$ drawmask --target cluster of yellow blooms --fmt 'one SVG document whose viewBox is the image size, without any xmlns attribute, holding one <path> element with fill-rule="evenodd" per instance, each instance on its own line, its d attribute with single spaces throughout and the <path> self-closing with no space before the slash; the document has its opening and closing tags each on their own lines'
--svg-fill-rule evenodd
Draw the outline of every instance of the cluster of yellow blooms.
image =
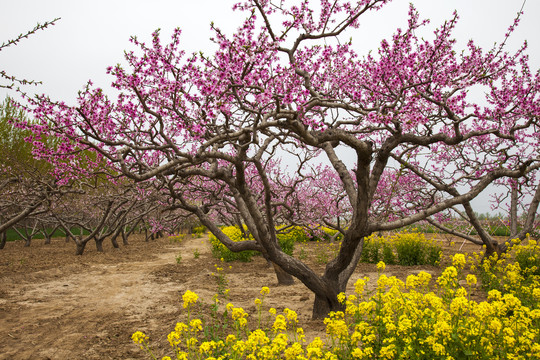
<svg viewBox="0 0 540 360">
<path fill-rule="evenodd" d="M 324 322 L 326 326 L 326 339 L 317 338 L 307 343 L 302 328 L 298 327 L 297 313 L 286 308 L 281 315 L 273 308 L 269 310 L 274 323 L 265 327 L 261 324 L 261 311 L 265 295 L 269 293 L 267 286 L 261 289 L 261 299 L 254 300 L 259 313 L 259 327 L 251 332 L 248 327 L 248 313 L 228 303 L 226 307 L 236 333 L 217 341 L 203 341 L 203 323 L 197 319 L 178 324 L 169 335 L 169 342 L 174 350 L 176 359 L 446 359 L 540 359 L 540 283 L 538 275 L 528 273 L 506 259 L 480 261 L 478 256 L 456 254 L 449 265 L 433 283 L 431 274 L 424 272 L 407 276 L 406 281 L 384 275 L 385 263 L 377 264 L 379 275 L 375 290 L 367 291 L 368 277 L 356 280 L 354 295 L 339 294 L 338 299 L 343 307 L 342 311 L 331 312 Z M 507 271 L 498 278 L 502 290 L 494 289 L 488 291 L 486 301 L 476 301 L 470 298 L 478 285 L 477 275 L 470 273 L 471 268 L 490 278 L 494 269 Z M 132 335 L 134 342 L 150 352 L 147 336 L 139 331 Z M 183 295 L 184 307 L 188 309 L 197 302 L 197 295 L 189 291 Z M 520 298 L 521 294 L 528 294 L 536 300 L 526 306 Z M 531 240 L 524 248 L 529 250 L 537 244 Z M 540 257 L 537 246 L 530 256 Z M 525 286 L 526 290 L 514 291 L 518 285 Z M 166 356 L 162 360 L 171 360 Z"/>
</svg>

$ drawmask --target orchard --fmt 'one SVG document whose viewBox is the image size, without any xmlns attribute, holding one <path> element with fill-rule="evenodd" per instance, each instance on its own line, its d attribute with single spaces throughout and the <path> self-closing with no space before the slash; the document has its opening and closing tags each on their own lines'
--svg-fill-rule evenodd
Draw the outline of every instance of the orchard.
<svg viewBox="0 0 540 360">
<path fill-rule="evenodd" d="M 307 341 L 291 308 L 280 314 L 270 308 L 271 324 L 263 306 L 268 284 L 264 284 L 253 315 L 228 303 L 223 281 L 209 306 L 219 323 L 191 313 L 198 301 L 197 289 L 186 289 L 182 302 L 188 318 L 176 324 L 168 339 L 175 358 L 307 358 L 425 359 L 446 358 L 539 358 L 539 251 L 535 241 L 540 191 L 537 176 L 539 167 L 540 72 L 529 68 L 526 43 L 514 53 L 505 49 L 523 14 L 519 11 L 504 38 L 487 50 L 470 40 L 464 49 L 457 47 L 453 34 L 459 20 L 457 13 L 436 28 L 432 37 L 418 36 L 429 24 L 411 3 L 406 24 L 366 56 L 357 52 L 355 33 L 365 19 L 385 6 L 387 0 L 335 1 L 274 1 L 250 0 L 233 5 L 245 18 L 232 35 L 211 24 L 216 52 L 185 54 L 181 29 L 176 29 L 167 41 L 155 30 L 150 43 L 130 38 L 139 51 L 125 52 L 125 64 L 108 67 L 113 89 L 103 89 L 88 81 L 73 105 L 46 95 L 32 97 L 18 89 L 23 101 L 6 100 L 5 128 L 32 144 L 24 161 L 4 160 L 0 189 L 3 193 L 0 234 L 12 228 L 29 241 L 33 232 L 60 229 L 80 256 L 92 239 L 100 253 L 107 238 L 118 249 L 117 237 L 145 231 L 145 240 L 166 234 L 180 240 L 180 231 L 198 225 L 209 232 L 212 247 L 223 254 L 260 254 L 283 287 L 299 283 L 313 295 L 312 318 L 324 322 L 327 334 Z M 447 258 L 417 230 L 430 228 L 484 248 L 483 253 L 466 260 L 462 254 Z M 472 205 L 473 200 L 495 186 L 495 197 L 505 237 L 495 237 L 493 222 L 482 218 Z M 401 280 L 384 274 L 387 263 L 406 265 L 404 259 L 424 259 L 418 265 L 441 266 L 436 279 L 424 271 Z M 367 287 L 368 280 L 356 279 L 354 294 L 348 293 L 361 261 L 378 259 L 376 286 Z M 322 268 L 301 253 L 320 241 L 331 246 Z M 135 332 L 132 340 L 155 359 L 147 334 Z M 225 265 L 216 265 L 217 279 Z M 202 306 L 199 315 L 209 312 Z"/>
</svg>

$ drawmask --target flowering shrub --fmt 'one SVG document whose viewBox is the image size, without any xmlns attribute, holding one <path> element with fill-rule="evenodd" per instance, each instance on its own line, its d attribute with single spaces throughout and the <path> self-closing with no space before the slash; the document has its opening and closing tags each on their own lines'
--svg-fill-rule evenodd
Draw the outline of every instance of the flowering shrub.
<svg viewBox="0 0 540 360">
<path fill-rule="evenodd" d="M 527 245 L 523 246 L 517 247 L 515 253 L 515 261 L 519 264 L 522 271 L 522 275 L 526 278 L 537 276 L 540 276 L 540 248 L 536 240 L 528 239 Z"/>
<path fill-rule="evenodd" d="M 282 250 L 288 255 L 292 255 L 294 248 L 294 244 L 297 242 L 307 242 L 308 236 L 303 228 L 295 226 L 281 231 L 278 228 L 277 236 L 278 242 Z M 211 233 L 209 237 L 212 247 L 212 253 L 215 257 L 220 259 L 223 258 L 226 262 L 237 260 L 248 262 L 252 259 L 250 258 L 258 253 L 254 251 L 245 251 L 234 253 L 227 248 Z M 238 226 L 229 226 L 221 229 L 232 241 L 242 241 L 246 239 Z M 250 234 L 247 240 L 253 240 L 253 238 Z"/>
<path fill-rule="evenodd" d="M 295 226 L 288 228 L 278 229 L 277 234 L 278 243 L 284 252 L 289 255 L 292 255 L 294 250 L 294 245 L 297 243 L 301 243 L 305 242 L 309 240 L 309 235 L 305 229 L 299 226 Z"/>
<path fill-rule="evenodd" d="M 377 264 L 379 275 L 374 290 L 368 291 L 369 278 L 359 278 L 354 285 L 354 295 L 339 294 L 338 299 L 343 305 L 343 311 L 331 312 L 324 321 L 326 328 L 326 338 L 317 337 L 308 343 L 294 311 L 286 308 L 281 315 L 274 308 L 264 313 L 263 303 L 270 290 L 264 286 L 261 291 L 261 298 L 255 299 L 257 314 L 256 328 L 250 331 L 249 324 L 250 315 L 243 310 L 229 303 L 224 313 L 232 323 L 232 331 L 218 340 L 209 340 L 204 337 L 205 330 L 201 321 L 190 319 L 190 308 L 198 299 L 194 293 L 188 291 L 184 296 L 184 306 L 188 311 L 188 322 L 178 323 L 168 338 L 177 359 L 460 359 L 540 359 L 540 308 L 538 300 L 527 307 L 522 300 L 523 291 L 514 293 L 515 287 L 506 287 L 506 294 L 498 290 L 489 290 L 487 300 L 478 302 L 470 298 L 478 283 L 477 276 L 465 271 L 468 265 L 474 265 L 474 259 L 463 254 L 456 254 L 451 263 L 434 282 L 431 274 L 424 272 L 408 276 L 405 282 L 395 277 L 389 277 L 383 274 L 386 265 L 382 261 Z M 148 336 L 137 331 L 133 336 L 133 341 L 152 356 Z M 540 288 L 537 283 L 532 285 L 531 295 L 540 297 Z M 530 242 L 521 249 L 529 249 L 537 244 Z"/>
<path fill-rule="evenodd" d="M 540 248 L 536 240 L 527 238 L 526 244 L 519 244 L 518 238 L 512 241 L 513 245 L 507 253 L 503 253 L 500 257 L 494 253 L 490 259 L 486 259 L 482 262 L 477 254 L 473 267 L 478 267 L 480 271 L 480 275 L 483 286 L 488 290 L 496 290 L 503 294 L 515 294 L 525 306 L 536 307 L 540 299 L 540 275 L 539 271 L 540 263 Z"/>
<path fill-rule="evenodd" d="M 223 244 L 211 233 L 209 237 L 211 243 L 212 253 L 215 258 L 222 259 L 227 262 L 231 261 L 238 260 L 246 262 L 251 261 L 252 256 L 258 253 L 256 251 L 250 251 L 232 252 Z M 241 230 L 236 226 L 228 226 L 222 228 L 223 233 L 228 236 L 231 240 L 236 242 L 240 241 L 249 240 L 253 240 L 251 234 L 247 240 Z"/>
<path fill-rule="evenodd" d="M 441 246 L 432 240 L 426 239 L 423 233 L 414 232 L 412 233 L 400 233 L 392 236 L 384 237 L 378 236 L 374 234 L 364 240 L 364 247 L 361 259 L 362 262 L 376 263 L 379 261 L 383 261 L 388 264 L 398 264 L 407 266 L 412 265 L 438 265 L 442 252 Z"/>
<path fill-rule="evenodd" d="M 364 240 L 364 244 L 360 262 L 375 263 L 382 261 L 388 264 L 396 264 L 396 257 L 393 250 L 391 239 L 378 236 L 374 234 Z"/>
<path fill-rule="evenodd" d="M 206 231 L 206 227 L 202 225 L 200 226 L 195 227 L 192 229 L 192 233 L 193 237 L 198 238 L 202 237 L 202 236 Z"/>
<path fill-rule="evenodd" d="M 339 233 L 338 232 L 337 230 L 322 226 L 316 230 L 315 235 L 312 240 L 318 240 L 316 239 L 325 240 L 329 240 L 333 239 L 336 241 L 341 241 L 343 238 L 343 234 Z"/>
</svg>

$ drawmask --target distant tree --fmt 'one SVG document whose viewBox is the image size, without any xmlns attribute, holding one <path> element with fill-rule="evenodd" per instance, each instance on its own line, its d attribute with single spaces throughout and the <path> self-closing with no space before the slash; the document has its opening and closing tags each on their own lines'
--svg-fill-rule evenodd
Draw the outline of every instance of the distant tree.
<svg viewBox="0 0 540 360">
<path fill-rule="evenodd" d="M 13 124 L 17 123 L 29 122 L 24 111 L 13 104 L 11 99 L 7 98 L 0 106 L 0 235 L 33 214 L 46 212 L 47 203 L 57 192 L 56 180 L 49 174 L 53 166 L 47 161 L 35 159 L 33 154 L 34 148 L 53 147 L 57 144 L 54 137 L 46 136 L 35 140 L 33 144 L 26 140 L 32 136 L 30 130 L 21 129 Z M 5 247 L 5 236 L 0 242 L 0 248 Z"/>
<path fill-rule="evenodd" d="M 480 214 L 474 211 L 473 205 L 468 201 L 462 204 L 464 208 L 460 209 L 455 207 L 451 208 L 461 222 L 465 222 L 470 230 L 469 232 L 462 231 L 453 226 L 456 220 L 441 221 L 435 217 L 428 218 L 427 221 L 440 230 L 479 245 L 486 245 L 486 257 L 496 252 L 500 254 L 506 251 L 512 239 L 524 240 L 529 235 L 539 228 L 538 216 L 540 200 L 540 186 L 535 178 L 536 173 L 532 173 L 517 179 L 500 179 L 498 191 L 492 194 L 494 211 L 503 211 L 506 215 L 493 216 L 489 214 Z M 494 224 L 498 227 L 503 227 L 509 230 L 509 236 L 500 243 L 492 232 Z M 477 236 L 471 235 L 472 230 Z"/>
</svg>

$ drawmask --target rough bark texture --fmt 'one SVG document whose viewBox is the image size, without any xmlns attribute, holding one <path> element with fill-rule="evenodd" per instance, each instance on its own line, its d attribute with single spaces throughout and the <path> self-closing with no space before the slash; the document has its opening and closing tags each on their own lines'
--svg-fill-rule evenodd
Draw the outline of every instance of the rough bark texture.
<svg viewBox="0 0 540 360">
<path fill-rule="evenodd" d="M 280 285 L 285 286 L 294 284 L 294 277 L 286 272 L 278 265 L 274 263 L 272 263 L 273 267 L 275 271 L 276 277 L 278 281 L 278 285 Z"/>
<path fill-rule="evenodd" d="M 7 233 L 8 232 L 4 231 L 0 234 L 0 250 L 4 248 L 6 244 L 7 240 Z"/>
<path fill-rule="evenodd" d="M 96 246 L 96 250 L 99 252 L 104 252 L 103 245 L 104 238 L 102 237 L 97 238 L 97 236 L 95 240 Z"/>
<path fill-rule="evenodd" d="M 510 237 L 513 237 L 517 235 L 518 231 L 517 232 L 518 226 L 518 190 L 516 186 L 513 186 L 511 190 L 511 197 L 510 218 Z"/>
<path fill-rule="evenodd" d="M 86 244 L 86 242 L 77 241 L 76 244 L 76 255 L 80 255 L 82 256 L 84 252 Z"/>
</svg>

